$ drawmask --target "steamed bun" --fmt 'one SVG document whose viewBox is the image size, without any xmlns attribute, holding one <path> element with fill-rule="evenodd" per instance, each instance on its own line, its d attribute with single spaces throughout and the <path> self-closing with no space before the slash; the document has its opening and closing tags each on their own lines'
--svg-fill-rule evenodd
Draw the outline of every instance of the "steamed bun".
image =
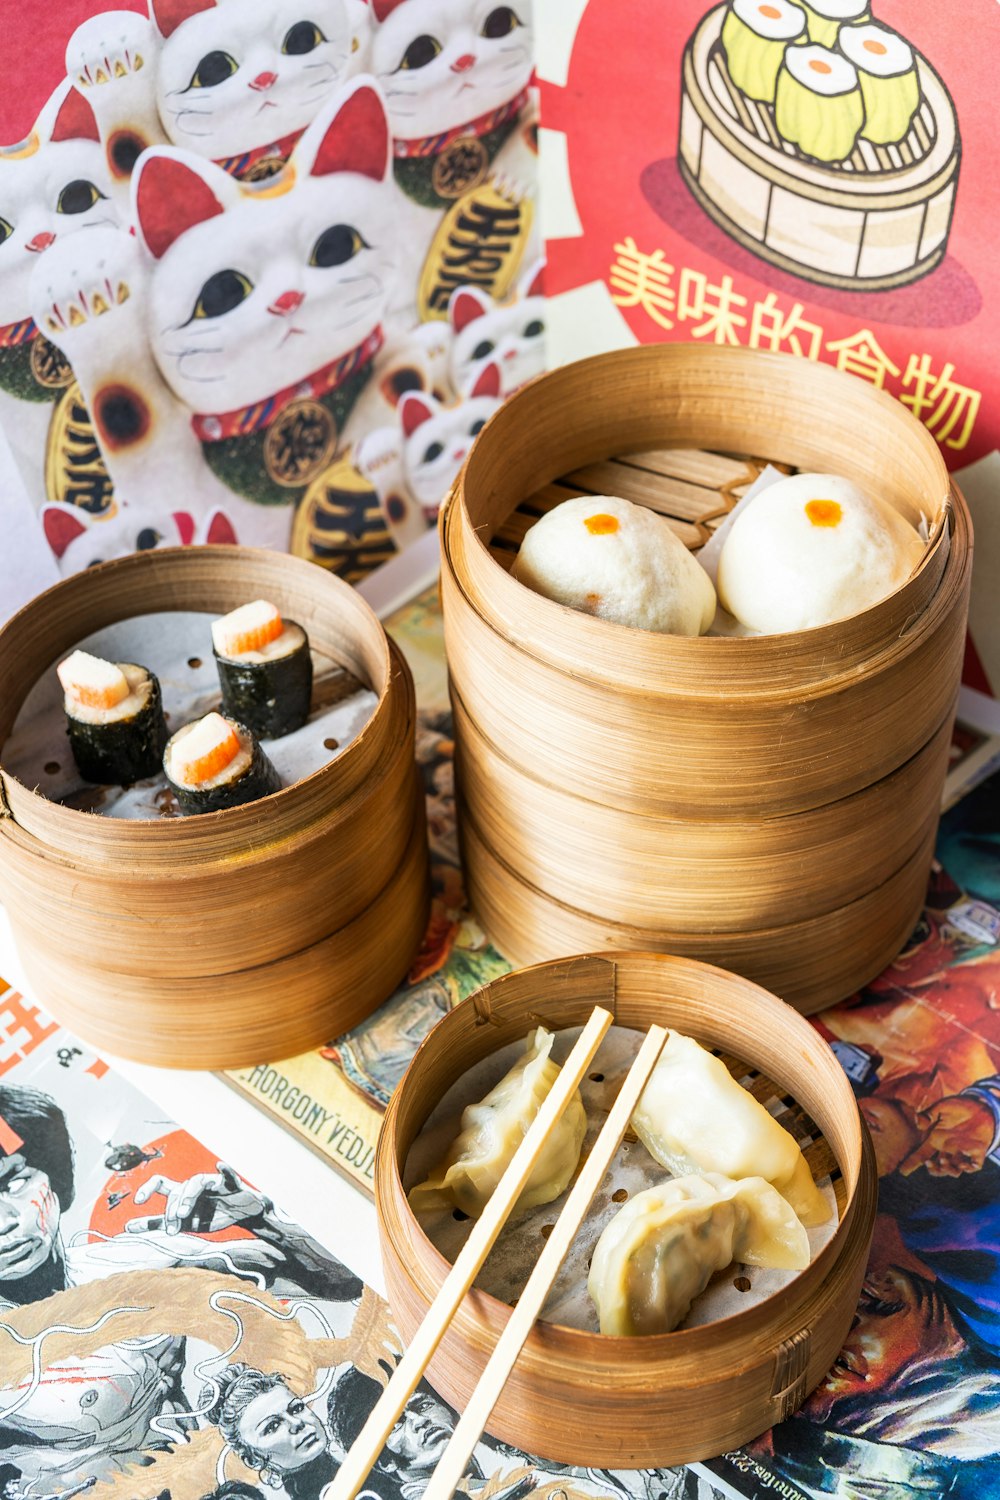
<svg viewBox="0 0 1000 1500">
<path fill-rule="evenodd" d="M 763 633 L 780 633 L 813 628 L 859 613 L 884 598 L 904 583 L 924 553 L 925 545 L 915 528 L 887 503 L 865 495 L 855 484 L 839 476 L 803 473 L 785 478 L 761 492 L 734 522 L 719 556 L 717 584 L 721 604 L 743 624 Z"/>
<path fill-rule="evenodd" d="M 663 518 L 647 508 L 617 497 L 593 496 L 564 501 L 539 520 L 525 536 L 512 572 L 518 581 L 553 601 L 616 623 L 651 631 L 693 636 L 705 633 L 716 612 L 715 592 L 710 579 Z"/>
</svg>

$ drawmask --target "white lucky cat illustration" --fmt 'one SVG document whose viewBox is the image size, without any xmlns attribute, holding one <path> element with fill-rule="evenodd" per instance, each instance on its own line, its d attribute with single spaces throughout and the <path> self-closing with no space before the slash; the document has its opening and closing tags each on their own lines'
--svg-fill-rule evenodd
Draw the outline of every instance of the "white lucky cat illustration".
<svg viewBox="0 0 1000 1500">
<path fill-rule="evenodd" d="M 49 99 L 27 139 L 0 150 L 0 420 L 35 504 L 44 500 L 46 450 L 55 406 L 63 399 L 73 374 L 41 333 L 31 315 L 31 275 L 46 254 L 80 230 L 118 223 L 94 115 L 80 93 L 64 82 Z M 81 465 L 79 500 L 99 510 L 109 500 L 99 461 L 90 467 L 94 481 L 87 494 Z M 72 474 L 61 471 L 57 477 L 68 493 L 73 483 Z"/>
<path fill-rule="evenodd" d="M 513 299 L 498 303 L 475 286 L 461 287 L 453 293 L 449 306 L 449 320 L 453 335 L 448 356 L 450 383 L 460 393 L 470 390 L 482 370 L 491 362 L 497 362 L 501 373 L 501 393 L 505 398 L 545 369 L 545 303 L 542 293 L 543 263 L 531 269 Z"/>
<path fill-rule="evenodd" d="M 94 519 L 73 505 L 51 502 L 42 507 L 41 518 L 44 534 L 64 576 L 135 551 L 144 551 L 166 546 L 184 546 L 207 543 L 234 544 L 239 540 L 228 515 L 216 509 L 199 522 L 189 512 L 180 511 L 160 517 L 156 525 L 134 518 L 129 507 L 122 508 L 110 519 Z"/>
<path fill-rule="evenodd" d="M 392 128 L 395 178 L 401 192 L 400 225 L 409 249 L 407 276 L 399 283 L 400 308 L 416 305 L 421 319 L 446 317 L 448 299 L 455 286 L 471 279 L 496 292 L 498 271 L 505 267 L 504 290 L 529 250 L 526 212 L 516 207 L 533 195 L 537 162 L 534 143 L 535 92 L 531 87 L 534 46 L 531 0 L 506 5 L 487 0 L 372 0 L 371 68 L 382 87 Z M 446 253 L 439 245 L 428 264 L 428 255 L 445 215 L 475 190 L 496 189 L 454 229 L 454 241 Z"/>
<path fill-rule="evenodd" d="M 303 135 L 284 171 L 272 180 L 241 184 L 214 164 L 173 148 L 156 147 L 142 156 L 133 178 L 135 235 L 99 229 L 49 251 L 32 282 L 35 319 L 69 358 L 86 396 L 119 502 L 152 526 L 179 506 L 200 518 L 221 507 L 245 543 L 286 548 L 294 504 L 331 458 L 351 443 L 358 396 L 371 383 L 376 410 L 390 411 L 371 375 L 395 264 L 389 134 L 383 103 L 371 80 L 358 79 L 331 102 Z"/>
<path fill-rule="evenodd" d="M 113 181 L 125 189 L 140 152 L 150 145 L 173 143 L 213 160 L 237 177 L 255 180 L 277 172 L 306 128 L 367 48 L 367 18 L 352 14 L 355 26 L 353 37 L 346 0 L 271 0 L 263 8 L 238 0 L 150 0 L 148 19 L 131 11 L 105 11 L 87 20 L 72 34 L 66 50 L 66 74 L 86 93 L 95 110 Z"/>
<path fill-rule="evenodd" d="M 370 431 L 359 443 L 356 458 L 357 468 L 375 487 L 389 530 L 400 549 L 415 541 L 437 518 L 438 510 L 480 430 L 500 404 L 501 370 L 492 362 L 481 371 L 468 397 L 448 407 L 427 392 L 416 391 L 405 394 L 398 404 L 396 425 Z"/>
</svg>

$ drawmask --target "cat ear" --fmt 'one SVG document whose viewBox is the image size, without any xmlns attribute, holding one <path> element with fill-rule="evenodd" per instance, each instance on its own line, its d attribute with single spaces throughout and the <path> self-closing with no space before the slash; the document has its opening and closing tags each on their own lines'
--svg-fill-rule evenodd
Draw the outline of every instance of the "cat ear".
<svg viewBox="0 0 1000 1500">
<path fill-rule="evenodd" d="M 337 96 L 335 111 L 332 115 L 322 114 L 311 124 L 295 152 L 296 164 L 311 162 L 306 169 L 307 175 L 322 176 L 343 172 L 353 172 L 381 181 L 387 176 L 391 160 L 390 149 L 391 139 L 384 103 L 372 80 L 362 77 L 344 94 Z"/>
<path fill-rule="evenodd" d="M 174 512 L 172 518 L 176 525 L 181 545 L 188 546 L 192 544 L 195 532 L 195 524 L 194 519 L 189 512 Z"/>
<path fill-rule="evenodd" d="M 490 361 L 480 372 L 470 392 L 470 397 L 479 397 L 483 396 L 500 397 L 502 387 L 500 366 L 494 361 Z"/>
<path fill-rule="evenodd" d="M 149 18 L 155 24 L 163 38 L 167 38 L 185 21 L 195 14 L 216 7 L 216 0 L 149 0 Z"/>
<path fill-rule="evenodd" d="M 403 397 L 399 405 L 399 410 L 402 428 L 405 437 L 409 438 L 416 429 L 436 415 L 436 404 L 432 398 L 423 393 L 410 392 Z"/>
<path fill-rule="evenodd" d="M 492 301 L 487 295 L 472 287 L 460 287 L 453 292 L 449 305 L 449 317 L 455 332 L 460 332 L 469 324 L 492 310 Z"/>
<path fill-rule="evenodd" d="M 372 9 L 375 17 L 378 22 L 384 22 L 388 17 L 405 0 L 372 0 Z"/>
<path fill-rule="evenodd" d="M 84 534 L 89 527 L 72 508 L 56 503 L 50 503 L 43 506 L 42 517 L 43 530 L 50 547 L 57 558 L 61 558 L 71 543 Z"/>
<path fill-rule="evenodd" d="M 174 242 L 189 229 L 224 212 L 226 199 L 232 189 L 232 180 L 219 168 L 194 158 L 171 152 L 169 148 L 156 148 L 143 154 L 133 177 L 134 216 L 141 236 L 151 254 L 158 260 Z"/>
<path fill-rule="evenodd" d="M 56 142 L 74 139 L 89 139 L 100 142 L 100 135 L 95 115 L 89 103 L 75 87 L 71 87 L 67 92 L 57 112 L 50 135 L 50 140 Z"/>
<path fill-rule="evenodd" d="M 205 538 L 206 543 L 237 545 L 237 538 L 235 529 L 231 521 L 224 511 L 216 509 L 209 518 Z"/>
<path fill-rule="evenodd" d="M 531 273 L 522 293 L 522 297 L 544 296 L 544 277 L 546 265 L 544 258 L 536 266 Z"/>
</svg>

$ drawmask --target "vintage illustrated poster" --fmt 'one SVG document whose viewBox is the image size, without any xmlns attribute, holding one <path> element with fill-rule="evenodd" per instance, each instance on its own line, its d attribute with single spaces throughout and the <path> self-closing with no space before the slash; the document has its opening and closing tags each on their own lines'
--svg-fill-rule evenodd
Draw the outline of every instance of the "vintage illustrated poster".
<svg viewBox="0 0 1000 1500">
<path fill-rule="evenodd" d="M 0 425 L 16 467 L 0 490 L 7 509 L 36 516 L 36 544 L 63 575 L 135 549 L 230 541 L 290 550 L 356 581 L 423 534 L 479 429 L 502 397 L 542 368 L 544 329 L 536 194 L 537 118 L 531 0 L 512 7 L 481 0 L 318 0 L 137 0 L 122 7 L 54 0 L 40 28 L 35 7 L 4 7 L 0 28 Z"/>
<path fill-rule="evenodd" d="M 243 1164 L 222 1163 L 19 993 L 0 980 L 0 1490 L 5 1500 L 86 1495 L 109 1500 L 319 1500 L 380 1394 L 401 1352 L 387 1305 L 245 1177 Z M 481 1500 L 557 1500 L 717 1500 L 719 1489 L 691 1471 L 612 1472 L 560 1469 L 486 1438 L 478 1446 L 458 1493 Z M 456 1414 L 424 1383 L 410 1400 L 365 1485 L 370 1500 L 417 1500 L 455 1425 Z"/>
<path fill-rule="evenodd" d="M 996 83 L 1000 57 L 1000 8 L 991 0 L 946 7 L 929 0 L 727 0 L 674 0 L 667 15 L 657 0 L 638 0 L 624 12 L 613 0 L 573 0 L 539 9 L 538 68 L 542 93 L 542 188 L 548 261 L 550 356 L 553 363 L 633 342 L 689 340 L 781 352 L 834 365 L 897 396 L 934 436 L 970 504 L 977 535 L 967 684 L 984 693 L 1000 691 L 1000 395 L 994 355 L 1000 341 L 1000 289 L 993 242 L 1000 215 L 1000 185 L 995 168 Z"/>
</svg>

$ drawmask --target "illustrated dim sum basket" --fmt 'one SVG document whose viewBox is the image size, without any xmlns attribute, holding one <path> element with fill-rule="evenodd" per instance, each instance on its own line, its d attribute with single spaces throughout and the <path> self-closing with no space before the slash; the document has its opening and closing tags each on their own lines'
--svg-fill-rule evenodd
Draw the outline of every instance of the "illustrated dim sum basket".
<svg viewBox="0 0 1000 1500">
<path fill-rule="evenodd" d="M 387 1289 L 395 1323 L 408 1343 L 450 1267 L 421 1229 L 402 1190 L 403 1172 L 411 1146 L 440 1098 L 473 1065 L 542 1024 L 552 1030 L 583 1025 L 596 1003 L 612 1011 L 617 1025 L 644 1031 L 653 1023 L 665 1024 L 739 1059 L 804 1111 L 815 1134 L 807 1158 L 829 1164 L 839 1209 L 839 1226 L 811 1264 L 779 1293 L 725 1319 L 661 1335 L 632 1338 L 601 1336 L 541 1321 L 534 1326 L 486 1427 L 493 1436 L 549 1460 L 603 1468 L 670 1466 L 715 1456 L 753 1438 L 793 1412 L 829 1371 L 851 1327 L 867 1259 L 878 1196 L 874 1151 L 845 1076 L 830 1048 L 804 1019 L 764 990 L 729 973 L 687 959 L 651 954 L 616 954 L 563 960 L 504 975 L 448 1013 L 423 1043 L 389 1106 L 376 1157 L 375 1188 Z M 476 1289 L 464 1298 L 427 1373 L 429 1380 L 453 1406 L 462 1411 L 512 1309 Z"/>
<path fill-rule="evenodd" d="M 969 515 L 929 432 L 899 403 L 857 378 L 790 356 L 678 343 L 625 350 L 574 363 L 538 379 L 508 401 L 483 430 L 450 496 L 442 518 L 442 598 L 455 718 L 458 802 L 470 900 L 496 944 L 516 965 L 601 949 L 657 950 L 688 955 L 735 969 L 807 1012 L 832 1004 L 872 978 L 898 953 L 920 914 L 932 854 L 963 657 L 972 550 Z M 813 630 L 771 636 L 691 638 L 633 630 L 560 606 L 520 585 L 508 572 L 524 531 L 558 500 L 585 492 L 623 494 L 665 512 L 690 546 L 706 540 L 705 490 L 683 480 L 666 485 L 657 470 L 696 474 L 718 455 L 749 454 L 802 469 L 840 473 L 931 528 L 928 549 L 914 574 L 894 594 L 857 616 Z"/>
<path fill-rule="evenodd" d="M 414 761 L 415 705 L 410 670 L 367 605 L 349 586 L 313 565 L 278 553 L 224 546 L 144 552 L 77 574 L 37 597 L 0 631 L 0 747 L 5 743 L 24 700 L 35 683 L 88 634 L 116 622 L 164 610 L 223 613 L 255 597 L 266 597 L 306 629 L 314 652 L 358 678 L 378 696 L 372 717 L 354 741 L 325 767 L 260 801 L 196 817 L 130 821 L 78 811 L 46 799 L 3 768 L 0 748 L 0 890 L 28 978 L 46 1007 L 84 1038 L 123 1056 L 161 1065 L 222 1067 L 292 1055 L 348 1029 L 374 1010 L 401 980 L 421 940 L 429 903 L 424 806 Z"/>
</svg>

